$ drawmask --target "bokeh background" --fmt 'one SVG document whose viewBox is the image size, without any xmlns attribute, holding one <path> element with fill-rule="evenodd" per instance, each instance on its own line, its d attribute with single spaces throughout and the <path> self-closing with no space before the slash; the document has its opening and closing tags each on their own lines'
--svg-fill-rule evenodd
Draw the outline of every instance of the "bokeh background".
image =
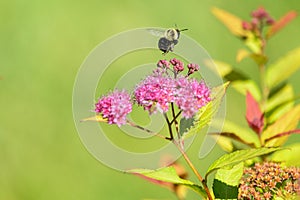
<svg viewBox="0 0 300 200">
<path fill-rule="evenodd" d="M 239 64 L 235 64 L 235 55 L 238 48 L 242 47 L 242 43 L 236 38 L 211 14 L 210 9 L 214 6 L 227 10 L 245 19 L 249 19 L 249 12 L 262 5 L 277 19 L 291 9 L 300 12 L 300 2 L 296 0 L 283 1 L 279 0 L 253 1 L 239 0 L 201 0 L 173 1 L 169 0 L 161 1 L 156 0 L 150 1 L 127 0 L 119 1 L 114 0 L 106 1 L 71 1 L 67 0 L 39 1 L 35 0 L 27 1 L 17 0 L 9 1 L 1 0 L 0 5 L 0 140 L 0 200 L 32 200 L 87 199 L 91 200 L 148 199 L 177 199 L 174 195 L 164 188 L 160 188 L 136 177 L 124 174 L 104 166 L 91 156 L 82 144 L 75 128 L 72 115 L 72 91 L 77 72 L 81 64 L 92 49 L 101 42 L 113 35 L 126 30 L 141 27 L 172 27 L 175 23 L 180 27 L 190 29 L 185 34 L 192 37 L 204 47 L 214 59 L 222 60 L 229 63 L 233 63 L 236 68 L 251 74 L 253 80 L 258 80 L 257 71 L 252 62 L 246 60 Z M 300 46 L 300 16 L 271 40 L 267 49 L 267 53 L 271 58 L 271 62 L 286 52 Z M 244 125 L 244 97 L 229 88 L 227 96 L 227 118 Z M 212 153 L 203 160 L 197 159 L 197 148 L 189 151 L 198 167 L 203 173 L 213 159 L 221 155 L 222 151 L 217 146 Z M 294 85 L 296 94 L 300 94 L 300 73 L 299 71 L 290 78 L 290 82 Z M 188 199 L 197 199 L 193 192 L 189 192 Z M 299 136 L 293 136 L 288 142 L 299 140 Z"/>
</svg>

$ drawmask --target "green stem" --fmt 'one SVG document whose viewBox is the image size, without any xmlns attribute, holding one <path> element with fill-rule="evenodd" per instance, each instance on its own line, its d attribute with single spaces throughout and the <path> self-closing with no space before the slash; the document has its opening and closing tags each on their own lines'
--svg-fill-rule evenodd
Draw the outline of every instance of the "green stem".
<svg viewBox="0 0 300 200">
<path fill-rule="evenodd" d="M 270 90 L 267 84 L 266 83 L 266 62 L 268 61 L 265 61 L 259 64 L 258 63 L 260 75 L 260 84 L 262 95 L 261 102 L 260 100 L 261 105 L 262 113 L 265 113 L 267 108 L 267 103 Z M 259 37 L 261 41 L 261 51 L 260 53 L 262 57 L 266 58 L 265 52 L 265 48 L 267 43 L 267 41 L 263 35 L 263 31 L 261 27 Z M 258 134 L 261 146 L 263 146 L 263 143 L 265 142 L 262 141 L 261 134 Z M 262 28 L 263 27 L 262 23 L 261 26 Z"/>
<path fill-rule="evenodd" d="M 268 86 L 267 87 L 265 79 L 266 73 L 266 68 L 264 64 L 262 64 L 259 66 L 260 72 L 260 79 L 262 95 L 261 103 L 262 107 L 262 111 L 265 112 L 266 108 L 266 104 L 268 99 L 269 91 L 270 93 Z"/>
<path fill-rule="evenodd" d="M 202 178 L 202 177 L 193 164 L 189 158 L 186 153 L 182 148 L 180 144 L 179 144 L 175 141 L 173 139 L 173 142 L 175 145 L 179 150 L 183 156 L 187 163 L 190 167 L 198 179 L 202 184 L 207 194 L 207 196 L 209 200 L 213 200 L 213 197 L 211 195 L 205 179 Z"/>
<path fill-rule="evenodd" d="M 270 92 L 268 87 L 266 83 L 266 61 L 262 62 L 264 63 L 259 64 L 260 76 L 260 80 L 262 95 L 261 103 L 262 107 L 262 111 L 265 112 L 266 108 L 266 104 L 268 99 L 269 93 Z M 261 24 L 261 28 L 259 34 L 259 38 L 261 41 L 261 51 L 260 53 L 262 57 L 266 57 L 265 53 L 265 49 L 267 42 L 267 41 L 263 35 L 263 24 Z"/>
</svg>

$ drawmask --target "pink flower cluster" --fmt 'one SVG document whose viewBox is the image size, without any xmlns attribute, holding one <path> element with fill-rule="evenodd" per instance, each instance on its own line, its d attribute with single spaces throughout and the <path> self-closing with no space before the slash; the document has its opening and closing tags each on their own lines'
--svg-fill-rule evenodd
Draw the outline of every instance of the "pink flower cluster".
<svg viewBox="0 0 300 200">
<path fill-rule="evenodd" d="M 156 68 L 151 75 L 147 76 L 143 81 L 136 86 L 134 93 L 134 99 L 137 104 L 141 106 L 151 114 L 157 111 L 165 113 L 169 110 L 170 103 L 174 103 L 181 111 L 184 118 L 191 118 L 196 114 L 200 108 L 206 105 L 211 100 L 210 95 L 210 90 L 203 80 L 199 81 L 195 79 L 190 79 L 189 75 L 199 70 L 199 66 L 196 64 L 187 64 L 188 72 L 187 76 L 177 75 L 184 70 L 184 63 L 176 58 L 169 61 L 163 60 L 159 61 Z M 116 124 L 119 126 L 126 124 L 126 117 L 132 110 L 132 104 L 130 96 L 126 91 L 120 91 L 116 90 L 106 95 L 101 97 L 95 105 L 95 112 L 99 114 L 111 124 Z M 172 76 L 168 74 L 168 70 L 172 71 Z M 173 65 L 173 70 L 169 67 Z"/>
<path fill-rule="evenodd" d="M 187 79 L 187 77 L 178 77 L 175 81 L 176 86 L 174 90 L 175 102 L 178 107 L 182 110 L 182 115 L 187 118 L 191 118 L 193 116 L 198 112 L 200 108 L 204 106 L 211 100 L 210 95 L 210 90 L 204 81 L 200 81 L 200 82 L 195 79 Z"/>
<path fill-rule="evenodd" d="M 98 115 L 100 113 L 104 119 L 107 119 L 109 124 L 116 124 L 119 126 L 126 124 L 126 115 L 132 111 L 132 104 L 130 100 L 130 96 L 125 90 L 121 91 L 115 90 L 115 91 L 105 96 L 101 97 L 95 105 L 95 111 Z"/>
<path fill-rule="evenodd" d="M 261 29 L 263 25 L 271 25 L 275 23 L 275 21 L 263 7 L 261 7 L 256 10 L 254 10 L 251 14 L 252 18 L 250 22 L 243 21 L 242 24 L 243 29 L 246 30 L 253 31 L 257 31 Z"/>
<path fill-rule="evenodd" d="M 136 88 L 134 92 L 134 96 L 137 103 L 142 106 L 151 113 L 155 112 L 157 108 L 163 112 L 167 112 L 168 111 L 169 103 L 174 101 L 174 96 L 172 95 L 174 86 L 174 82 L 172 78 L 168 77 L 161 76 L 161 74 L 155 74 L 151 76 L 147 76 Z"/>
<path fill-rule="evenodd" d="M 157 70 L 151 75 L 146 77 L 135 89 L 134 96 L 137 104 L 141 106 L 151 114 L 157 111 L 157 110 L 164 113 L 168 111 L 170 103 L 175 103 L 182 112 L 183 117 L 190 118 L 195 115 L 198 110 L 205 105 L 211 100 L 210 95 L 210 90 L 203 80 L 199 82 L 195 79 L 189 79 L 186 75 L 186 77 L 181 76 L 173 77 L 169 76 L 165 70 Z M 184 66 L 182 61 L 173 58 L 170 62 L 174 67 L 174 71 L 178 73 L 184 69 Z M 165 62 L 164 65 L 161 60 L 157 66 L 169 66 Z M 199 66 L 194 64 L 189 67 L 198 70 Z"/>
</svg>

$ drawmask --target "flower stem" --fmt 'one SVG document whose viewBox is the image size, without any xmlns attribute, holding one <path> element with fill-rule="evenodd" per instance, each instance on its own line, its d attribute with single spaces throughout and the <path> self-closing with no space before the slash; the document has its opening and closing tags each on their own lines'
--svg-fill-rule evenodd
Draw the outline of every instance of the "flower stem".
<svg viewBox="0 0 300 200">
<path fill-rule="evenodd" d="M 202 178 L 202 177 L 193 164 L 189 158 L 184 150 L 182 149 L 181 145 L 177 143 L 177 142 L 173 140 L 173 142 L 175 145 L 179 150 L 183 156 L 187 163 L 190 167 L 196 176 L 203 186 L 207 194 L 207 196 L 209 200 L 213 200 L 212 196 L 211 195 L 208 187 L 206 183 L 206 180 Z"/>
<path fill-rule="evenodd" d="M 266 66 L 263 64 L 262 63 L 259 67 L 260 71 L 260 81 L 261 85 L 262 97 L 261 101 L 262 107 L 263 112 L 265 112 L 266 108 L 266 105 L 269 93 L 269 89 L 267 85 L 266 84 L 265 78 L 266 74 Z"/>
<path fill-rule="evenodd" d="M 174 122 L 179 116 L 182 112 L 182 110 L 180 110 L 175 116 L 170 123 L 173 124 L 171 123 L 175 123 Z"/>
<path fill-rule="evenodd" d="M 266 64 L 267 60 L 265 60 L 265 61 L 259 64 L 258 65 L 260 72 L 260 81 L 262 96 L 261 103 L 263 112 L 265 112 L 266 108 L 266 105 L 269 93 L 269 89 L 266 83 Z M 267 44 L 267 40 L 266 39 L 263 35 L 263 24 L 261 24 L 261 28 L 259 32 L 259 38 L 261 42 L 260 53 L 261 56 L 266 58 L 265 52 L 265 48 Z"/>
<path fill-rule="evenodd" d="M 156 133 L 150 130 L 136 124 L 128 120 L 127 119 L 127 124 L 133 127 L 137 128 L 150 134 L 164 139 L 168 139 L 166 137 L 158 133 Z"/>
<path fill-rule="evenodd" d="M 165 138 L 171 141 L 174 139 L 172 128 L 172 123 L 170 122 L 166 113 L 164 113 L 164 116 L 166 120 L 168 126 L 170 137 L 169 138 Z"/>
<path fill-rule="evenodd" d="M 174 104 L 172 101 L 171 106 L 172 110 L 172 114 L 174 121 L 175 127 L 177 134 L 178 139 L 180 140 L 180 135 L 179 131 L 178 122 L 176 118 Z"/>
</svg>

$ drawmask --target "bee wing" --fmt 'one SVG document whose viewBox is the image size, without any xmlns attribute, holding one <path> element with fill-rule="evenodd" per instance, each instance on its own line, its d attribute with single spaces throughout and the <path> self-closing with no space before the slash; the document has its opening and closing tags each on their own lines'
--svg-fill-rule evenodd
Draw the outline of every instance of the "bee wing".
<svg viewBox="0 0 300 200">
<path fill-rule="evenodd" d="M 149 33 L 155 36 L 160 37 L 164 37 L 165 33 L 165 30 L 163 29 L 158 29 L 152 28 L 154 29 L 150 28 L 152 29 L 146 29 Z"/>
</svg>

